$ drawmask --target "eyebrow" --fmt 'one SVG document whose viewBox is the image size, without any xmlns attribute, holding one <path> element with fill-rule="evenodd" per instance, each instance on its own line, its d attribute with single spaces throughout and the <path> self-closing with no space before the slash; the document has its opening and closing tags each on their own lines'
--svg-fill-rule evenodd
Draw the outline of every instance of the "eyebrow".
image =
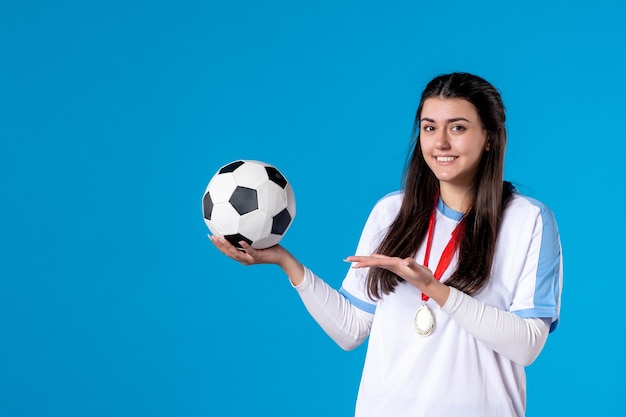
<svg viewBox="0 0 626 417">
<path fill-rule="evenodd" d="M 468 119 L 461 117 L 457 117 L 455 118 L 447 119 L 446 123 L 451 123 L 459 121 L 465 121 L 469 123 L 471 123 Z M 435 120 L 430 118 L 425 117 L 421 119 L 420 122 L 424 122 L 424 121 L 432 123 L 436 123 L 436 121 Z"/>
</svg>

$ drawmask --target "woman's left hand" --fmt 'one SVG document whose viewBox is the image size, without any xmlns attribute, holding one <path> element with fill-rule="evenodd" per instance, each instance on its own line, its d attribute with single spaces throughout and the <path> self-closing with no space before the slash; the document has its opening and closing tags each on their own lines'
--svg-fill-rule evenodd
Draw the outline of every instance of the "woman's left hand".
<svg viewBox="0 0 626 417">
<path fill-rule="evenodd" d="M 416 287 L 422 292 L 435 300 L 441 305 L 446 301 L 449 294 L 449 288 L 443 284 L 436 280 L 431 270 L 424 266 L 419 264 L 412 258 L 405 258 L 393 257 L 377 254 L 373 254 L 369 256 L 349 256 L 344 261 L 353 263 L 352 268 L 376 267 L 385 269 L 390 271 L 397 275 Z"/>
</svg>

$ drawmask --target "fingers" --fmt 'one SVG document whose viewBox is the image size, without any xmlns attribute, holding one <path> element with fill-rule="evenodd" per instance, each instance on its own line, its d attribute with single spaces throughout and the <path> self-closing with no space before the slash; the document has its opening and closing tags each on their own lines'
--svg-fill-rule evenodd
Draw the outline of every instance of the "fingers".
<svg viewBox="0 0 626 417">
<path fill-rule="evenodd" d="M 391 257 L 383 255 L 377 254 L 373 254 L 369 256 L 350 256 L 345 259 L 346 262 L 353 262 L 352 268 L 376 267 L 385 268 L 385 269 L 394 270 L 402 266 L 406 266 L 405 260 L 395 257 Z"/>
<path fill-rule="evenodd" d="M 383 262 L 388 259 L 390 259 L 390 258 L 384 255 L 376 254 L 371 254 L 373 255 L 365 256 L 349 256 L 343 261 L 348 262 L 356 263 L 367 262 Z"/>
<path fill-rule="evenodd" d="M 244 241 L 239 242 L 239 243 L 242 247 L 244 252 L 245 252 L 253 257 L 257 255 L 257 253 L 259 252 L 246 242 Z"/>
<path fill-rule="evenodd" d="M 405 265 L 411 268 L 414 266 L 417 266 L 417 264 L 413 258 L 409 257 L 403 260 L 404 265 Z"/>
<path fill-rule="evenodd" d="M 351 262 L 353 268 L 359 268 L 376 267 L 389 270 L 399 275 L 403 275 L 416 272 L 419 273 L 424 267 L 420 265 L 411 257 L 405 258 L 391 257 L 379 254 L 372 254 L 368 256 L 350 256 L 345 259 L 346 262 Z"/>
<path fill-rule="evenodd" d="M 240 242 L 244 250 L 240 250 L 223 237 L 219 236 L 214 236 L 208 235 L 209 238 L 219 251 L 225 255 L 245 265 L 248 265 L 252 263 L 254 259 L 248 251 L 256 251 L 250 246 L 244 242 Z"/>
</svg>

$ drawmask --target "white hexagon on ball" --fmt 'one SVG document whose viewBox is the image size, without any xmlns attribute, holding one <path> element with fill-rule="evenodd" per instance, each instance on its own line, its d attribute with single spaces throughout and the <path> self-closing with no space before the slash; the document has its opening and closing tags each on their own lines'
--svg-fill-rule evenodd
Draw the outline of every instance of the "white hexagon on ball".
<svg viewBox="0 0 626 417">
<path fill-rule="evenodd" d="M 210 180 L 203 196 L 202 206 L 205 224 L 214 235 L 223 236 L 234 246 L 241 248 L 240 241 L 245 241 L 254 248 L 261 249 L 278 244 L 291 225 L 296 213 L 295 196 L 291 185 L 277 168 L 262 161 L 246 160 L 238 160 L 225 165 L 218 170 Z"/>
<path fill-rule="evenodd" d="M 253 189 L 257 189 L 262 184 L 268 181 L 268 175 L 265 166 L 268 165 L 258 161 L 247 161 L 232 172 L 232 176 L 233 176 L 237 185 Z"/>
<path fill-rule="evenodd" d="M 235 234 L 239 232 L 240 226 L 240 222 L 239 220 L 240 216 L 234 208 L 227 202 L 214 204 L 210 220 L 206 219 L 206 223 L 209 229 L 213 234 L 222 236 Z"/>
<path fill-rule="evenodd" d="M 214 176 L 209 183 L 205 192 L 210 192 L 211 198 L 214 204 L 224 202 L 228 202 L 230 197 L 237 186 L 234 176 L 230 173 L 225 173 L 223 174 Z"/>
<path fill-rule="evenodd" d="M 260 208 L 267 212 L 267 215 L 274 216 L 287 207 L 287 197 L 283 188 L 271 181 L 266 181 L 258 187 L 257 192 L 258 203 Z"/>
<path fill-rule="evenodd" d="M 253 242 L 257 242 L 271 233 L 272 223 L 272 219 L 264 210 L 256 210 L 239 217 L 239 228 L 238 232 L 249 239 Z"/>
</svg>

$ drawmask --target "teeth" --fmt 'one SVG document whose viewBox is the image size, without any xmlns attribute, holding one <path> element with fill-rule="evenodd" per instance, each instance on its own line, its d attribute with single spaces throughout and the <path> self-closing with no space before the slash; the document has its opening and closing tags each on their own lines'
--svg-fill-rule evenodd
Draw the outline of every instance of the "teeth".
<svg viewBox="0 0 626 417">
<path fill-rule="evenodd" d="M 438 162 L 450 162 L 454 160 L 456 158 L 451 156 L 446 156 L 444 157 L 438 157 L 436 158 Z"/>
</svg>

